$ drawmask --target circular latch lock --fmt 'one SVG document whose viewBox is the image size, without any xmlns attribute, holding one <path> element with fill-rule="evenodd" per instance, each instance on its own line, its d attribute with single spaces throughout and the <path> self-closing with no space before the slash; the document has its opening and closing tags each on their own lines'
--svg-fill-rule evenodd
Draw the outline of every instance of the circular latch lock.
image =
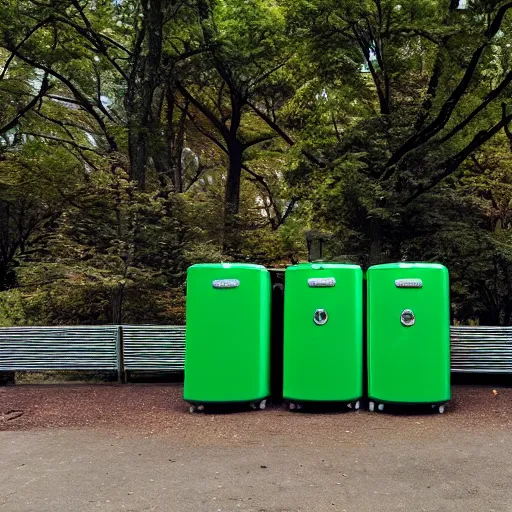
<svg viewBox="0 0 512 512">
<path fill-rule="evenodd" d="M 314 320 L 315 324 L 321 326 L 326 324 L 328 320 L 328 316 L 327 312 L 323 309 L 317 309 L 314 314 Z"/>
<path fill-rule="evenodd" d="M 414 314 L 411 309 L 407 309 L 402 312 L 401 317 L 401 323 L 406 327 L 410 327 L 414 325 L 415 323 L 415 318 Z"/>
</svg>

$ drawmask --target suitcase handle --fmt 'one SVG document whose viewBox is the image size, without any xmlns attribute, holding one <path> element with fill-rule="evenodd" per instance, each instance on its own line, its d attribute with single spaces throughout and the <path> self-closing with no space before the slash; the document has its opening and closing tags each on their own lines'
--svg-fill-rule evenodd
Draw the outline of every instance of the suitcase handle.
<svg viewBox="0 0 512 512">
<path fill-rule="evenodd" d="M 308 278 L 308 283 L 309 287 L 314 288 L 322 288 L 335 287 L 336 285 L 336 279 L 334 278 L 310 278 L 309 280 Z"/>
<path fill-rule="evenodd" d="M 238 288 L 240 285 L 240 281 L 236 279 L 226 279 L 222 280 L 214 280 L 212 283 L 213 288 L 218 289 L 227 289 Z"/>
<path fill-rule="evenodd" d="M 395 286 L 398 288 L 422 288 L 423 286 L 423 281 L 420 279 L 399 279 L 395 280 Z"/>
</svg>

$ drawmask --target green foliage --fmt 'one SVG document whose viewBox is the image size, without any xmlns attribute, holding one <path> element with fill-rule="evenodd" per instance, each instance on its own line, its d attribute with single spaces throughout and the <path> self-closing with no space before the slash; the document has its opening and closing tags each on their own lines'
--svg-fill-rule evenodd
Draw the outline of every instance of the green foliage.
<svg viewBox="0 0 512 512">
<path fill-rule="evenodd" d="M 329 232 L 328 257 L 368 264 L 399 259 L 442 261 L 451 269 L 455 320 L 508 324 L 512 323 L 512 133 L 512 46 L 512 9 L 509 2 L 474 0 L 466 11 L 450 10 L 448 0 L 226 0 L 182 2 L 97 1 L 41 2 L 7 0 L 0 7 L 0 324 L 183 323 L 186 267 L 196 262 L 238 260 L 281 266 L 306 258 L 305 233 L 311 229 Z"/>
<path fill-rule="evenodd" d="M 20 294 L 19 290 L 10 290 L 6 291 L 0 292 L 0 327 L 19 326 L 26 325 L 26 314 L 23 306 L 21 294 Z"/>
<path fill-rule="evenodd" d="M 179 216 L 185 216 L 187 205 L 179 196 L 157 197 L 147 193 L 140 193 L 120 169 L 96 173 L 90 177 L 79 198 L 75 199 L 60 215 L 45 251 L 41 252 L 37 260 L 20 266 L 17 273 L 20 284 L 30 298 L 30 308 L 44 315 L 46 310 L 55 311 L 45 322 L 86 323 L 120 323 L 123 319 L 123 312 L 140 321 L 142 316 L 158 321 L 166 310 L 175 317 L 180 318 L 167 303 L 165 292 L 173 288 L 177 296 L 184 280 L 186 269 L 191 262 L 188 258 L 192 244 L 199 240 L 199 234 L 186 225 Z M 150 298 L 151 290 L 156 297 Z"/>
</svg>

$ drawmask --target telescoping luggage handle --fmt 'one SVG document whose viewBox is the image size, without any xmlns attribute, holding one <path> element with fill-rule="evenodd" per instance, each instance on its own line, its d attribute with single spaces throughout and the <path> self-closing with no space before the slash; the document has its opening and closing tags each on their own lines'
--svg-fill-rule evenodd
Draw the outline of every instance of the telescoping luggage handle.
<svg viewBox="0 0 512 512">
<path fill-rule="evenodd" d="M 240 281 L 236 279 L 225 279 L 221 280 L 214 280 L 212 283 L 213 288 L 218 289 L 229 289 L 238 288 L 240 285 Z"/>
</svg>

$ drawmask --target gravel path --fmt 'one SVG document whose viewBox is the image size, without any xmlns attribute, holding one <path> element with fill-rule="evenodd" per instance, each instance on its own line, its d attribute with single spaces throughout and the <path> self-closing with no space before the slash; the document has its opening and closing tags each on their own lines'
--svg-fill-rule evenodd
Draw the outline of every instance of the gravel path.
<svg viewBox="0 0 512 512">
<path fill-rule="evenodd" d="M 408 437 L 435 436 L 458 432 L 480 432 L 512 430 L 512 389 L 502 388 L 495 397 L 491 387 L 457 386 L 453 388 L 453 399 L 444 415 L 433 414 L 413 414 L 401 415 L 370 413 L 365 411 L 330 414 L 291 413 L 278 406 L 262 411 L 246 411 L 230 414 L 189 414 L 187 405 L 182 401 L 182 385 L 95 385 L 61 386 L 57 385 L 33 386 L 0 387 L 0 430 L 73 429 L 105 430 L 123 434 L 163 435 L 196 443 L 251 443 L 269 436 L 282 436 L 297 438 L 309 438 L 311 432 L 325 440 L 337 440 L 347 438 L 354 442 L 365 440 L 369 434 L 384 436 L 401 434 Z"/>
<path fill-rule="evenodd" d="M 360 412 L 333 414 L 291 413 L 277 407 L 263 411 L 229 414 L 191 415 L 181 399 L 182 388 L 178 385 L 157 386 L 135 385 L 23 386 L 0 388 L 0 511 L 17 512 L 121 511 L 204 512 L 328 512 L 393 512 L 397 511 L 462 512 L 508 512 L 512 510 L 512 389 L 497 389 L 497 396 L 490 387 L 454 386 L 454 399 L 445 414 L 416 414 L 400 415 Z"/>
</svg>

